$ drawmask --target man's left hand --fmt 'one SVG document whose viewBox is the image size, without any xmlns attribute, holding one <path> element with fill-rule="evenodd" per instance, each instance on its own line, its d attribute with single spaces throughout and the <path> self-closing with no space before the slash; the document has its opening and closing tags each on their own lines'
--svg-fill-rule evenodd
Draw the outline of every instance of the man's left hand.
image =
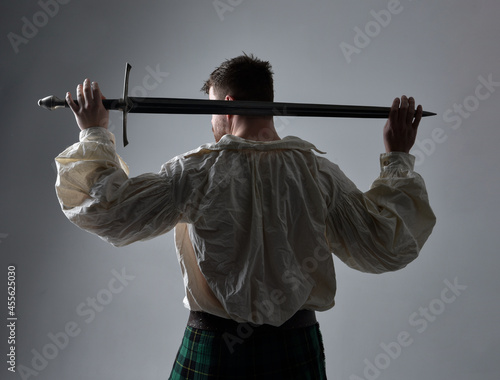
<svg viewBox="0 0 500 380">
<path fill-rule="evenodd" d="M 386 152 L 404 152 L 408 154 L 416 139 L 418 126 L 422 117 L 422 107 L 420 104 L 415 110 L 415 101 L 413 97 L 408 98 L 403 95 L 400 100 L 399 98 L 394 99 L 391 109 L 389 117 L 385 125 L 383 135 Z"/>
</svg>

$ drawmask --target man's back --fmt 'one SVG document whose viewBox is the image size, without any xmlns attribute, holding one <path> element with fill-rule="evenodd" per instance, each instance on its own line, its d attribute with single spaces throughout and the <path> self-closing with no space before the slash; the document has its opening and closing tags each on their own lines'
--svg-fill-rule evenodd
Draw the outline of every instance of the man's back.
<svg viewBox="0 0 500 380">
<path fill-rule="evenodd" d="M 335 293 L 335 277 L 332 258 L 325 238 L 328 204 L 334 191 L 326 173 L 322 172 L 313 145 L 297 138 L 291 137 L 272 142 L 254 142 L 227 135 L 218 143 L 165 164 L 164 170 L 172 176 L 176 171 L 179 176 L 175 181 L 184 189 L 177 202 L 181 208 L 182 222 L 190 223 L 189 236 L 194 250 L 180 250 L 181 262 L 186 259 L 185 255 L 194 255 L 203 275 L 196 280 L 206 281 L 222 305 L 216 314 L 240 321 L 280 325 L 302 307 L 325 309 L 332 306 Z M 193 294 L 194 299 L 189 308 L 196 310 L 196 304 L 203 302 L 203 294 Z"/>
</svg>

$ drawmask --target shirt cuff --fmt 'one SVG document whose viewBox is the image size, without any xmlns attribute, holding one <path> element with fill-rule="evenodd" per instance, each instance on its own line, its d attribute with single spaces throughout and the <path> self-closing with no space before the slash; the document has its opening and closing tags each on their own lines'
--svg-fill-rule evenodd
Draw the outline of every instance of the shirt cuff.
<svg viewBox="0 0 500 380">
<path fill-rule="evenodd" d="M 102 127 L 90 127 L 80 131 L 79 138 L 80 142 L 91 141 L 98 141 L 104 143 L 111 142 L 114 146 L 115 142 L 115 138 L 114 134 L 107 129 Z"/>
<path fill-rule="evenodd" d="M 381 171 L 385 171 L 397 169 L 401 169 L 405 170 L 413 171 L 415 162 L 415 156 L 408 153 L 400 152 L 391 152 L 387 153 L 380 154 L 380 163 Z"/>
</svg>

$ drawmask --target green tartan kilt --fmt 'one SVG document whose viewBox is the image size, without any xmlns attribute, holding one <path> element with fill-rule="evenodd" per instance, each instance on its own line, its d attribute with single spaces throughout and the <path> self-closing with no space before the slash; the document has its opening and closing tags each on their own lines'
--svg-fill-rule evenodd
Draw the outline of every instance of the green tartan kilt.
<svg viewBox="0 0 500 380">
<path fill-rule="evenodd" d="M 326 379 L 324 347 L 318 323 L 310 327 L 289 329 L 253 327 L 249 324 L 245 324 L 237 331 L 218 332 L 187 327 L 169 379 L 173 380 L 184 379 L 200 380 L 205 379 L 229 379 L 233 380 L 256 379 L 288 379 L 315 380 Z"/>
</svg>

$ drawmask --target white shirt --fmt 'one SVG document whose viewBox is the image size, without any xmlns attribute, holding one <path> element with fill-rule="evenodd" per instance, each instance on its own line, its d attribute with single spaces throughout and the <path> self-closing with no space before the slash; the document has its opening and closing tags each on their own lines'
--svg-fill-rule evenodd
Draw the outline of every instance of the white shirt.
<svg viewBox="0 0 500 380">
<path fill-rule="evenodd" d="M 148 173 L 129 179 L 127 166 L 116 153 L 113 133 L 97 126 L 80 132 L 80 142 L 69 147 L 56 158 L 58 173 L 56 191 L 63 211 L 71 222 L 118 247 L 160 235 L 175 227 L 175 243 L 186 291 L 185 306 L 192 310 L 204 311 L 240 322 L 280 325 L 300 309 L 325 310 L 333 308 L 336 284 L 332 252 L 349 266 L 361 271 L 376 273 L 399 270 L 415 259 L 435 224 L 435 217 L 430 207 L 423 178 L 413 171 L 414 157 L 404 153 L 381 154 L 381 173 L 368 192 L 362 193 L 337 166 L 314 152 L 321 153 L 309 142 L 290 136 L 278 141 L 256 142 L 226 134 L 218 143 L 207 144 L 165 163 L 158 174 Z"/>
</svg>

